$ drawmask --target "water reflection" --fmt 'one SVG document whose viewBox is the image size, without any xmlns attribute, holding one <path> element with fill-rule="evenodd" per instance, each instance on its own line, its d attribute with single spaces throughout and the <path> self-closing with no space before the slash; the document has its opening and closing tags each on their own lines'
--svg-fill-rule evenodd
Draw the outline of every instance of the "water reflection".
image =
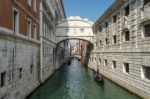
<svg viewBox="0 0 150 99">
<path fill-rule="evenodd" d="M 89 69 L 85 68 L 82 66 L 80 64 L 77 60 L 73 60 L 70 66 L 66 65 L 62 66 L 48 81 L 34 92 L 28 99 L 140 99 L 140 98 L 130 93 L 124 89 L 118 86 L 106 79 L 103 80 L 105 80 L 104 83 L 98 83 L 93 80 L 92 73 Z"/>
</svg>

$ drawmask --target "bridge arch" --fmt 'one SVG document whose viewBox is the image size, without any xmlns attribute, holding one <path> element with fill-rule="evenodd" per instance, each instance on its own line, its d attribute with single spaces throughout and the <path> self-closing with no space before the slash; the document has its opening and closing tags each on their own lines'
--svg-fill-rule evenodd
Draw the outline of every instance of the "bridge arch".
<svg viewBox="0 0 150 99">
<path fill-rule="evenodd" d="M 92 51 L 94 47 L 92 42 L 88 40 L 84 39 L 76 38 L 69 38 L 65 39 L 57 43 L 56 46 L 55 54 L 56 56 L 56 64 L 60 65 L 61 64 L 67 61 L 71 56 L 71 45 L 69 45 L 69 41 L 72 40 L 78 40 L 83 42 L 80 44 L 79 45 L 78 52 L 79 52 L 78 56 L 80 56 L 79 58 L 81 59 L 81 63 L 85 66 L 88 66 L 89 59 Z M 63 43 L 68 43 L 68 45 L 66 45 Z M 60 58 L 61 57 L 63 58 Z"/>
<path fill-rule="evenodd" d="M 69 56 L 70 51 L 71 47 L 70 48 L 69 41 L 72 40 L 77 40 L 82 41 L 82 43 L 83 46 L 80 47 L 83 47 L 80 55 L 81 55 L 82 59 L 81 61 L 82 63 L 83 64 L 87 66 L 89 61 L 90 54 L 93 49 L 93 47 L 94 47 L 92 42 L 93 38 L 94 37 L 92 28 L 93 22 L 92 22 L 87 19 L 83 19 L 77 16 L 72 16 L 66 19 L 63 19 L 58 22 L 56 26 L 56 41 L 57 45 L 56 43 L 55 53 L 56 59 L 55 57 L 56 63 L 57 65 L 61 64 L 65 61 L 66 61 Z"/>
<path fill-rule="evenodd" d="M 81 38 L 73 37 L 75 38 L 71 37 L 73 38 L 66 38 L 62 40 L 61 39 L 58 43 L 57 41 L 56 47 L 62 42 L 69 40 L 80 40 L 88 42 L 93 48 L 93 44 L 92 40 L 89 40 Z"/>
</svg>

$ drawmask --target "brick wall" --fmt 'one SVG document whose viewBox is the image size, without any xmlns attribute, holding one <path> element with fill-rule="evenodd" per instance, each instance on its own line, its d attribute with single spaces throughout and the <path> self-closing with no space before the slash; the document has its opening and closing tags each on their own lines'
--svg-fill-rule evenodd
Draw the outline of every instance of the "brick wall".
<svg viewBox="0 0 150 99">
<path fill-rule="evenodd" d="M 39 8 L 40 0 L 35 0 L 37 1 L 36 5 L 37 3 L 36 9 L 37 7 L 36 13 L 33 8 L 33 3 L 32 1 L 32 6 L 29 6 L 27 2 L 27 0 L 18 0 L 20 1 L 14 0 L 1 0 L 0 3 L 0 26 L 3 27 L 7 28 L 11 30 L 13 30 L 13 8 L 17 9 L 19 12 L 19 33 L 25 36 L 28 36 L 27 29 L 27 22 L 29 18 L 31 21 L 32 27 L 34 23 L 35 25 L 36 23 L 37 29 L 37 37 L 39 40 Z"/>
</svg>

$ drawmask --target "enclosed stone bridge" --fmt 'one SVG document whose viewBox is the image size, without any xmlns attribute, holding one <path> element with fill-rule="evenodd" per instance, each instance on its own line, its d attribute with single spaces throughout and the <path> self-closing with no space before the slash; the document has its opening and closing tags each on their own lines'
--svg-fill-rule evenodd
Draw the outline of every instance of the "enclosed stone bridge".
<svg viewBox="0 0 150 99">
<path fill-rule="evenodd" d="M 56 31 L 56 37 L 57 43 L 58 43 L 65 40 L 70 39 L 79 39 L 88 41 L 92 42 L 93 36 L 93 32 L 92 27 L 93 23 L 87 19 L 81 19 L 81 18 L 77 16 L 75 17 L 68 17 L 70 18 L 60 20 L 57 24 Z"/>
<path fill-rule="evenodd" d="M 89 60 L 89 56 L 93 48 L 93 42 L 92 44 L 93 36 L 93 32 L 92 27 L 93 23 L 87 19 L 81 19 L 80 17 L 76 16 L 74 17 L 68 17 L 70 18 L 60 20 L 57 24 L 56 29 L 56 44 L 57 42 L 56 48 L 56 52 L 58 57 L 57 58 L 57 63 L 59 63 L 62 59 L 66 59 L 65 58 L 60 56 L 61 55 L 65 56 L 69 55 L 66 53 L 71 52 L 69 53 L 73 55 L 73 49 L 69 43 L 70 40 L 76 40 L 80 42 L 74 47 L 77 53 L 81 58 L 81 62 L 85 65 L 87 65 Z M 64 48 L 62 49 L 59 48 Z M 63 53 L 65 54 L 62 54 Z"/>
</svg>

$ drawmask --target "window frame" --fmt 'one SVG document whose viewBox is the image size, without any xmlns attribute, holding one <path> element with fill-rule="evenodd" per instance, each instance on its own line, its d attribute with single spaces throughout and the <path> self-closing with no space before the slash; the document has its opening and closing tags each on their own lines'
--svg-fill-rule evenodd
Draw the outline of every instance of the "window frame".
<svg viewBox="0 0 150 99">
<path fill-rule="evenodd" d="M 37 0 L 33 0 L 33 9 L 36 13 L 37 9 Z"/>
<path fill-rule="evenodd" d="M 149 30 L 146 30 L 148 28 L 149 29 L 150 24 L 145 24 L 143 27 L 144 28 L 144 38 L 149 38 L 150 37 L 150 33 Z M 146 33 L 148 31 L 148 33 Z M 147 28 L 146 27 L 147 26 Z M 148 26 L 147 25 L 148 25 Z M 148 35 L 148 36 L 147 36 Z"/>
<path fill-rule="evenodd" d="M 80 32 L 83 33 L 84 33 L 85 29 L 84 28 L 80 28 Z"/>
<path fill-rule="evenodd" d="M 106 59 L 104 60 L 105 66 L 108 66 L 108 60 Z"/>
<path fill-rule="evenodd" d="M 6 72 L 2 72 L 0 75 L 0 87 L 4 87 L 6 84 Z"/>
<path fill-rule="evenodd" d="M 19 10 L 15 8 L 13 8 L 13 28 L 13 33 L 17 35 L 18 33 L 19 35 L 20 28 L 19 23 L 20 23 L 19 19 L 20 20 Z M 15 19 L 14 13 L 16 12 L 17 14 L 16 19 L 17 17 L 16 22 L 15 22 L 14 18 Z M 17 25 L 15 26 L 14 27 L 15 24 Z M 16 27 L 16 28 L 15 29 L 15 27 Z"/>
<path fill-rule="evenodd" d="M 130 67 L 129 63 L 124 63 L 123 68 L 123 72 L 129 74 L 130 70 L 129 65 Z"/>
<path fill-rule="evenodd" d="M 115 35 L 113 35 L 113 44 L 116 44 L 117 42 L 117 36 Z"/>
<path fill-rule="evenodd" d="M 109 45 L 108 40 L 108 38 L 105 38 L 105 44 L 106 46 Z"/>
<path fill-rule="evenodd" d="M 124 16 L 129 16 L 130 14 L 130 8 L 129 3 L 124 9 Z"/>
<path fill-rule="evenodd" d="M 108 28 L 108 24 L 109 25 L 107 21 L 105 23 L 105 27 Z"/>
<path fill-rule="evenodd" d="M 29 38 L 33 38 L 31 37 L 32 33 L 32 23 L 30 19 L 28 19 L 27 22 L 27 33 Z M 29 25 L 29 23 L 30 23 L 30 24 Z"/>
<path fill-rule="evenodd" d="M 147 80 L 149 80 L 150 82 L 150 78 L 147 78 L 146 74 L 145 73 L 145 69 L 144 68 L 149 68 L 150 70 L 150 67 L 146 66 L 142 65 L 144 66 L 141 66 L 141 78 Z M 148 69 L 146 69 L 146 70 L 147 70 Z M 150 72 L 150 71 L 149 70 L 149 72 Z"/>
<path fill-rule="evenodd" d="M 112 63 L 112 68 L 115 69 L 116 69 L 116 61 L 113 60 Z"/>
<path fill-rule="evenodd" d="M 123 34 L 122 32 L 124 42 L 126 42 L 130 41 L 130 31 L 129 30 L 125 30 L 124 32 L 123 30 Z M 128 36 L 127 34 L 128 32 Z"/>
<path fill-rule="evenodd" d="M 33 24 L 33 39 L 37 40 L 37 25 L 35 24 Z"/>
<path fill-rule="evenodd" d="M 19 68 L 19 78 L 21 79 L 22 78 L 22 74 L 23 70 L 22 68 Z"/>
<path fill-rule="evenodd" d="M 114 15 L 113 18 L 113 23 L 116 23 L 117 21 L 117 15 Z"/>
</svg>

